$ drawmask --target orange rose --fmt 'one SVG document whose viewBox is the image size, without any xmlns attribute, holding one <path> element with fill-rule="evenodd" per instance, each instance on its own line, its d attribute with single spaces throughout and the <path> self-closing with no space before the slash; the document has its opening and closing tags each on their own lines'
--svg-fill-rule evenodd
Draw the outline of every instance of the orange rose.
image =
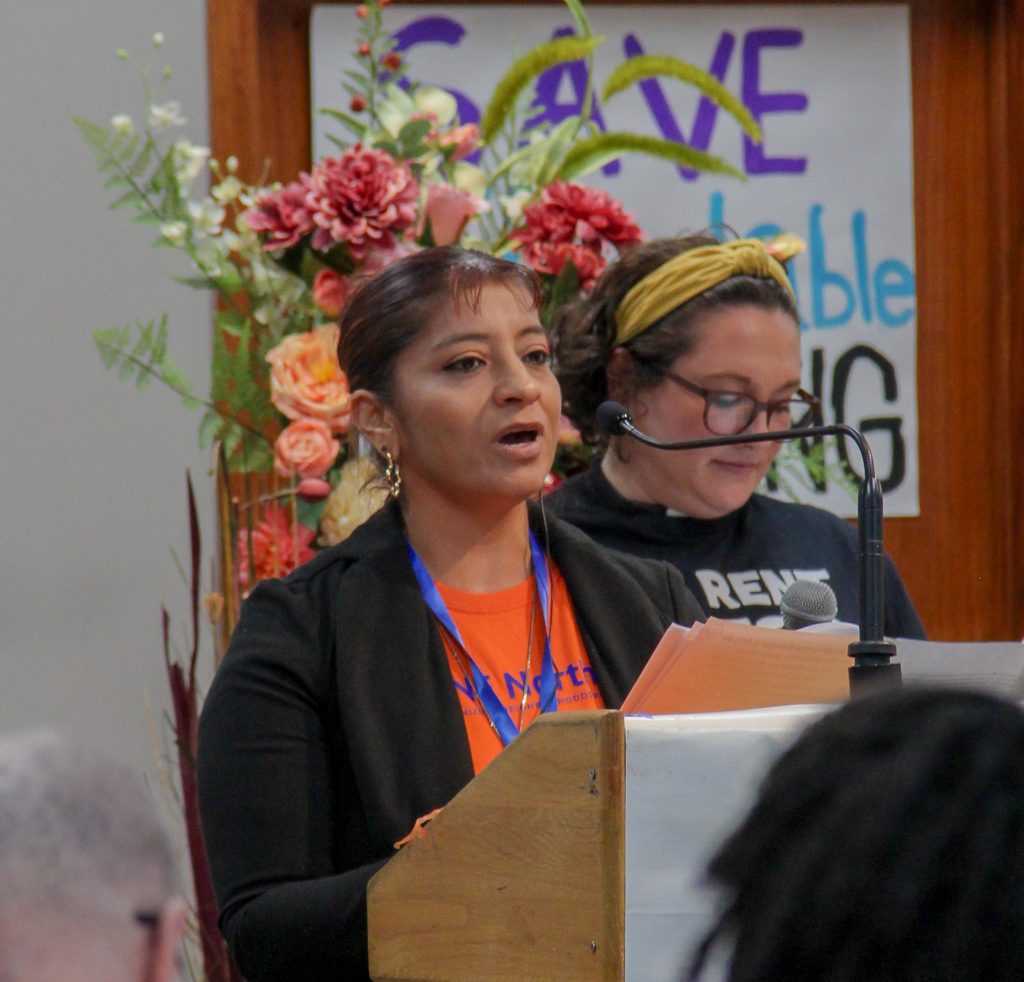
<svg viewBox="0 0 1024 982">
<path fill-rule="evenodd" d="M 451 157 L 452 161 L 462 160 L 472 154 L 476 150 L 479 137 L 479 126 L 474 123 L 468 123 L 454 128 L 440 135 L 438 141 L 441 147 L 454 147 Z"/>
<path fill-rule="evenodd" d="M 322 421 L 335 433 L 345 433 L 349 427 L 350 403 L 348 380 L 338 365 L 336 349 L 339 331 L 337 324 L 328 324 L 310 331 L 287 336 L 265 356 L 270 365 L 271 401 L 282 414 L 293 420 L 309 417 Z"/>
<path fill-rule="evenodd" d="M 284 477 L 319 478 L 326 474 L 335 461 L 340 450 L 340 442 L 333 438 L 328 425 L 319 419 L 303 418 L 292 422 L 281 432 L 275 443 L 275 471 Z"/>
</svg>

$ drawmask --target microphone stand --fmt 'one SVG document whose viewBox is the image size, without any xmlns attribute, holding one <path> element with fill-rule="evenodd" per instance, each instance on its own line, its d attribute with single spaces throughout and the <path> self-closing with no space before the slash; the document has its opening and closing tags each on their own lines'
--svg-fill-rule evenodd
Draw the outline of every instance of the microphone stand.
<svg viewBox="0 0 1024 982">
<path fill-rule="evenodd" d="M 806 436 L 841 435 L 852 439 L 860 451 L 864 475 L 858 496 L 859 585 L 859 639 L 849 645 L 848 652 L 853 661 L 849 671 L 851 697 L 858 697 L 869 692 L 901 686 L 901 666 L 890 662 L 897 653 L 894 643 L 884 640 L 884 598 L 883 497 L 880 483 L 876 476 L 872 452 L 864 436 L 858 429 L 846 424 L 827 424 L 752 434 L 739 434 L 673 442 L 661 441 L 646 434 L 636 428 L 628 411 L 616 402 L 604 402 L 598 408 L 598 421 L 609 435 L 627 435 L 653 448 L 664 450 L 686 450 L 784 440 Z"/>
</svg>

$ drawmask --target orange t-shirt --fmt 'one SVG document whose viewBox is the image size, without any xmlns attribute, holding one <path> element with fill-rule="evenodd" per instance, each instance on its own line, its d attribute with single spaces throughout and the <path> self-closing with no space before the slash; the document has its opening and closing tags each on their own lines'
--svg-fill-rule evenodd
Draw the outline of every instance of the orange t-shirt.
<svg viewBox="0 0 1024 982">
<path fill-rule="evenodd" d="M 437 583 L 437 588 L 476 664 L 506 708 L 514 724 L 519 727 L 526 673 L 529 627 L 535 589 L 532 576 L 519 584 L 498 592 L 481 594 L 465 592 Z M 556 697 L 559 711 L 604 708 L 564 580 L 549 559 L 552 598 L 550 636 L 553 661 L 556 672 Z M 441 629 L 469 740 L 475 773 L 479 773 L 503 748 L 476 695 L 467 658 L 447 632 Z M 545 635 L 543 609 L 538 598 L 534 618 L 533 643 L 523 728 L 539 714 L 539 682 L 543 661 Z"/>
</svg>

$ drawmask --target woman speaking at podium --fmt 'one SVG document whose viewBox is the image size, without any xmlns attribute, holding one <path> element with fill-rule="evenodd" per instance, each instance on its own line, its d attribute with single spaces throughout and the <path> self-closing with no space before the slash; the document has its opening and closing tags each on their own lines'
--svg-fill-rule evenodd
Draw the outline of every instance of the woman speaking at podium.
<svg viewBox="0 0 1024 982">
<path fill-rule="evenodd" d="M 350 537 L 281 580 L 262 582 L 248 600 L 202 712 L 198 769 L 203 827 L 225 935 L 242 973 L 250 982 L 353 979 L 367 976 L 366 884 L 420 818 L 445 804 L 540 712 L 619 706 L 669 622 L 691 623 L 701 611 L 672 566 L 606 552 L 577 530 L 554 519 L 536 501 L 555 453 L 561 404 L 560 390 L 549 364 L 549 342 L 538 320 L 539 284 L 528 269 L 481 253 L 446 247 L 423 250 L 385 269 L 354 294 L 340 320 L 339 362 L 350 378 L 353 424 L 373 447 L 392 498 Z"/>
<path fill-rule="evenodd" d="M 608 398 L 625 405 L 639 429 L 663 440 L 676 441 L 789 428 L 812 422 L 817 400 L 800 388 L 801 362 L 798 317 L 793 290 L 783 267 L 760 240 L 746 239 L 721 243 L 709 235 L 656 240 L 634 248 L 607 269 L 589 296 L 562 310 L 556 329 L 556 356 L 567 412 L 586 440 L 601 440 L 595 409 Z M 614 437 L 602 460 L 555 491 L 548 499 L 553 511 L 611 548 L 670 561 L 680 569 L 705 610 L 713 616 L 779 626 L 779 597 L 793 579 L 825 580 L 837 595 L 839 620 L 857 621 L 858 549 L 854 527 L 824 510 L 754 494 L 781 446 L 774 441 L 667 453 L 623 437 Z M 923 637 L 923 628 L 893 564 L 886 560 L 884 628 L 888 636 Z"/>
</svg>

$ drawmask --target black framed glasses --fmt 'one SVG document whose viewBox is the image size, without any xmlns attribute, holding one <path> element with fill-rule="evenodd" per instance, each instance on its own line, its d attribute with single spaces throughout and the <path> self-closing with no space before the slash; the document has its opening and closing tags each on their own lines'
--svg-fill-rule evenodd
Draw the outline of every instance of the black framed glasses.
<svg viewBox="0 0 1024 982">
<path fill-rule="evenodd" d="M 768 402 L 762 402 L 745 393 L 708 389 L 667 370 L 662 370 L 661 375 L 704 399 L 703 421 L 707 429 L 716 435 L 729 436 L 741 433 L 750 426 L 761 411 L 766 411 L 768 430 L 793 428 L 809 425 L 820 409 L 820 401 L 812 394 L 800 389 L 787 398 Z"/>
</svg>

